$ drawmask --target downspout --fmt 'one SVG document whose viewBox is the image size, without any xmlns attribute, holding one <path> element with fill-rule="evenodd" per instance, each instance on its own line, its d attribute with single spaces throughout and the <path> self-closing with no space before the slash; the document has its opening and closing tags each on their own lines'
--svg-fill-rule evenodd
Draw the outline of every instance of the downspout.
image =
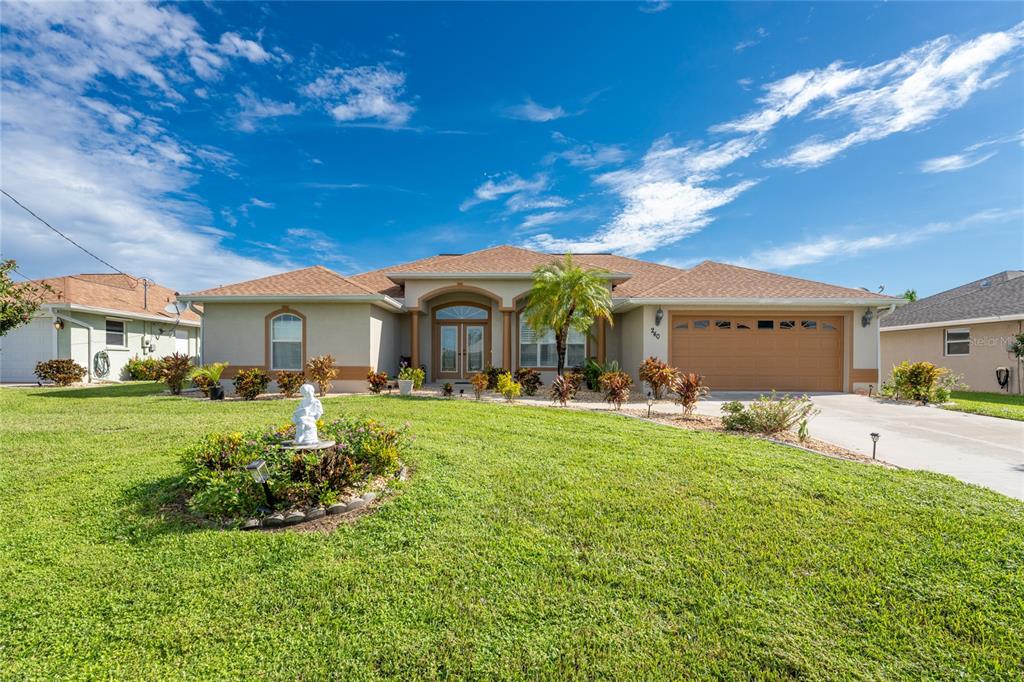
<svg viewBox="0 0 1024 682">
<path fill-rule="evenodd" d="M 883 318 L 894 312 L 896 308 L 896 304 L 892 304 L 886 308 L 879 308 L 875 310 L 879 312 L 877 316 L 878 326 L 876 332 L 877 341 L 876 344 L 876 355 L 877 353 L 876 364 L 878 373 L 877 378 L 878 384 L 875 390 L 880 392 L 881 388 L 883 373 L 881 359 L 881 323 Z"/>
<path fill-rule="evenodd" d="M 199 343 L 198 355 L 200 366 L 205 364 L 204 356 L 205 350 L 205 325 L 203 317 L 203 311 L 195 307 L 195 304 L 190 300 L 187 307 L 200 318 Z"/>
<path fill-rule="evenodd" d="M 92 371 L 93 362 L 92 343 L 92 326 L 54 308 L 52 310 L 54 315 L 62 319 L 78 325 L 84 328 L 87 333 L 87 371 L 88 383 L 91 383 L 93 378 Z M 69 349 L 71 345 L 69 337 Z"/>
</svg>

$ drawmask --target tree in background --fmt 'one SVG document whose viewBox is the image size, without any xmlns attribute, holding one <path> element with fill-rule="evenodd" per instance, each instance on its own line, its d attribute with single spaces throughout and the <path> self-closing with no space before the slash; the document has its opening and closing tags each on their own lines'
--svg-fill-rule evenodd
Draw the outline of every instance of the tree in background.
<svg viewBox="0 0 1024 682">
<path fill-rule="evenodd" d="M 583 269 L 574 263 L 571 254 L 566 254 L 563 260 L 536 268 L 533 273 L 533 286 L 528 294 L 524 313 L 526 324 L 539 334 L 546 333 L 549 329 L 554 332 L 557 358 L 557 373 L 560 377 L 564 371 L 568 335 L 570 328 L 586 335 L 597 320 L 602 319 L 612 323 L 610 290 L 603 276 L 606 271 L 597 269 Z"/>
<path fill-rule="evenodd" d="M 908 289 L 903 293 L 903 298 L 904 298 L 911 302 L 914 302 L 919 298 L 915 289 Z"/>
<path fill-rule="evenodd" d="M 8 332 L 30 321 L 43 301 L 42 292 L 54 290 L 44 283 L 27 282 L 18 284 L 12 281 L 9 273 L 17 268 L 17 264 L 14 259 L 0 261 L 0 336 L 4 336 Z"/>
</svg>

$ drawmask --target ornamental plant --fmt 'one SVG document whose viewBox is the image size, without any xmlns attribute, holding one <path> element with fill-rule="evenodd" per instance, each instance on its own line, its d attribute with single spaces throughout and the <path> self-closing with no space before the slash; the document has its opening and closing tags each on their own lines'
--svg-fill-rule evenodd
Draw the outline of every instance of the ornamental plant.
<svg viewBox="0 0 1024 682">
<path fill-rule="evenodd" d="M 441 393 L 442 397 L 449 398 L 453 396 L 454 390 L 454 386 L 449 382 L 445 382 L 441 388 Z"/>
<path fill-rule="evenodd" d="M 522 388 L 521 384 L 514 380 L 510 372 L 504 372 L 498 376 L 497 385 L 496 389 L 508 402 L 512 403 L 520 395 Z"/>
<path fill-rule="evenodd" d="M 324 396 L 329 392 L 331 385 L 331 381 L 335 378 L 337 371 L 334 366 L 336 361 L 330 353 L 325 355 L 317 356 L 308 360 L 305 366 L 305 373 L 318 388 L 318 392 L 320 396 Z"/>
<path fill-rule="evenodd" d="M 212 387 L 219 384 L 223 371 L 230 364 L 226 362 L 219 362 L 206 365 L 193 369 L 190 376 L 193 385 L 201 391 L 203 395 L 209 397 L 211 388 Z"/>
<path fill-rule="evenodd" d="M 927 403 L 933 399 L 933 395 L 939 386 L 939 380 L 950 372 L 927 361 L 912 363 L 905 361 L 893 367 L 891 385 L 897 399 L 902 398 L 921 401 Z"/>
<path fill-rule="evenodd" d="M 663 396 L 664 392 L 671 387 L 673 380 L 678 376 L 678 371 L 656 357 L 652 356 L 643 361 L 639 369 L 638 375 L 640 380 L 648 384 L 655 400 L 660 400 Z"/>
<path fill-rule="evenodd" d="M 800 396 L 784 395 L 779 397 L 774 390 L 770 395 L 761 395 L 747 406 L 739 401 L 731 401 L 722 405 L 722 421 L 726 429 L 771 435 L 790 429 L 795 425 L 808 421 L 820 412 L 807 395 Z M 800 430 L 805 438 L 809 435 L 805 424 Z"/>
<path fill-rule="evenodd" d="M 499 376 L 509 371 L 501 367 L 487 366 L 484 371 L 484 373 L 488 379 L 488 383 L 486 387 L 489 390 L 496 390 Z"/>
<path fill-rule="evenodd" d="M 368 373 L 367 380 L 370 391 L 375 394 L 379 394 L 387 387 L 388 381 L 388 376 L 386 372 L 375 372 L 371 369 Z"/>
<path fill-rule="evenodd" d="M 153 357 L 142 359 L 136 356 L 128 361 L 125 366 L 125 372 L 129 380 L 142 381 L 155 381 L 159 380 L 161 368 L 161 363 L 160 359 Z"/>
<path fill-rule="evenodd" d="M 29 322 L 44 301 L 44 295 L 48 293 L 58 293 L 50 286 L 42 282 L 13 283 L 8 273 L 16 269 L 17 264 L 14 259 L 0 261 L 0 337 L 4 336 L 7 332 Z"/>
<path fill-rule="evenodd" d="M 50 381 L 59 386 L 67 386 L 81 381 L 87 375 L 87 370 L 72 359 L 55 359 L 37 363 L 34 372 L 40 381 Z"/>
<path fill-rule="evenodd" d="M 632 378 L 628 373 L 620 371 L 608 371 L 601 375 L 600 380 L 600 385 L 606 401 L 613 406 L 615 410 L 620 410 L 623 403 L 628 401 L 632 384 Z"/>
<path fill-rule="evenodd" d="M 473 387 L 476 399 L 480 400 L 484 391 L 488 389 L 489 381 L 488 375 L 482 372 L 474 374 L 469 380 Z"/>
<path fill-rule="evenodd" d="M 236 394 L 247 400 L 254 400 L 261 394 L 265 392 L 270 382 L 270 377 L 267 372 L 260 368 L 253 368 L 240 371 L 235 377 L 233 382 Z"/>
<path fill-rule="evenodd" d="M 679 373 L 673 380 L 669 388 L 676 396 L 675 401 L 682 406 L 684 416 L 688 417 L 692 415 L 694 409 L 699 399 L 707 395 L 710 391 L 709 387 L 704 383 L 704 377 L 696 373 Z"/>
<path fill-rule="evenodd" d="M 528 396 L 534 396 L 542 384 L 541 376 L 538 370 L 530 368 L 519 368 L 514 375 L 514 379 L 521 385 L 523 393 Z"/>
<path fill-rule="evenodd" d="M 193 367 L 191 357 L 186 354 L 178 353 L 166 356 L 161 360 L 160 373 L 159 379 L 167 385 L 173 395 L 177 395 L 181 393 L 185 381 L 191 376 Z"/>
<path fill-rule="evenodd" d="M 573 382 L 568 375 L 566 376 L 556 376 L 551 384 L 550 395 L 553 402 L 558 402 L 561 406 L 565 407 L 570 400 L 575 396 L 578 386 L 575 386 Z"/>
<path fill-rule="evenodd" d="M 400 368 L 398 376 L 398 380 L 412 380 L 414 390 L 417 390 L 421 388 L 425 381 L 425 371 L 421 368 L 416 368 L 406 365 Z"/>
<path fill-rule="evenodd" d="M 305 376 L 302 372 L 278 371 L 275 376 L 275 380 L 279 390 L 286 398 L 294 398 L 305 380 Z"/>
</svg>

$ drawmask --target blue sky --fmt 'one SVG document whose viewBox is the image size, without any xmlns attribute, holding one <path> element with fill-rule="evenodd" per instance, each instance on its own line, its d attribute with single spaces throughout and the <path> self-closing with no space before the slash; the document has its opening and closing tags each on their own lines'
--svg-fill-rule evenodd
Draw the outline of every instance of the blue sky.
<svg viewBox="0 0 1024 682">
<path fill-rule="evenodd" d="M 610 251 L 685 267 L 709 258 L 852 286 L 930 293 L 1004 269 L 1024 267 L 1024 8 L 1020 3 L 694 4 L 648 2 L 591 4 L 288 4 L 76 5 L 3 3 L 2 186 L 65 232 L 119 267 L 185 291 L 318 263 L 348 274 L 441 252 L 464 252 L 504 242 L 553 251 Z M 3 200 L 3 252 L 30 278 L 104 269 Z"/>
</svg>

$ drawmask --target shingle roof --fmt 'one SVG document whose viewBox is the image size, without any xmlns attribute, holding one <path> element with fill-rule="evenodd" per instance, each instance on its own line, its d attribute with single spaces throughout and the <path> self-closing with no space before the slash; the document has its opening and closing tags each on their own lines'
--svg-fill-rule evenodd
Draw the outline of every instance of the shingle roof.
<svg viewBox="0 0 1024 682">
<path fill-rule="evenodd" d="M 919 300 L 902 307 L 882 319 L 881 324 L 883 328 L 908 325 L 927 324 L 1010 315 L 1024 315 L 1024 271 L 1004 271 L 999 273 Z"/>
<path fill-rule="evenodd" d="M 97 274 L 83 273 L 39 280 L 35 282 L 47 284 L 53 291 L 36 288 L 45 303 L 70 304 L 121 311 L 126 314 L 138 314 L 176 319 L 175 315 L 164 311 L 165 306 L 176 299 L 175 291 L 150 281 L 148 291 L 140 279 L 117 274 Z M 200 318 L 189 309 L 181 314 L 180 319 L 198 322 Z"/>
<path fill-rule="evenodd" d="M 264 296 L 336 296 L 376 294 L 375 290 L 320 265 L 195 292 L 183 296 L 183 298 Z"/>
<path fill-rule="evenodd" d="M 615 284 L 614 298 L 787 298 L 836 299 L 893 298 L 869 292 L 708 261 L 688 270 L 612 254 L 574 254 L 574 259 L 581 265 L 629 275 Z M 308 268 L 265 278 L 193 293 L 186 297 L 274 295 L 338 295 L 373 292 L 399 298 L 404 296 L 400 280 L 418 275 L 512 273 L 527 277 L 538 266 L 550 263 L 562 255 L 539 252 L 507 245 L 502 245 L 464 254 L 443 254 L 346 277 L 321 267 Z"/>
</svg>

